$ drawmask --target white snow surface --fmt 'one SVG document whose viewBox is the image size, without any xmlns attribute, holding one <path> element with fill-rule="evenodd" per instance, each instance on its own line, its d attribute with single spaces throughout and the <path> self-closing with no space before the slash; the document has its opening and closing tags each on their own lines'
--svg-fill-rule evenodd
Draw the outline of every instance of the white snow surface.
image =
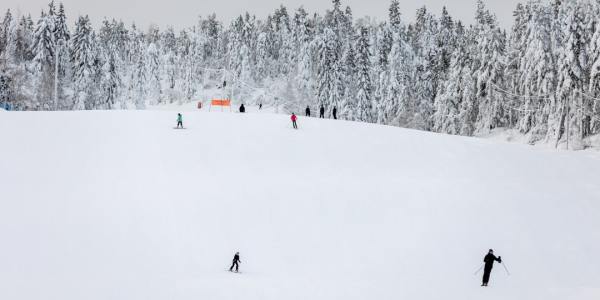
<svg viewBox="0 0 600 300">
<path fill-rule="evenodd" d="M 191 111 L 184 113 L 185 130 L 175 130 L 176 111 L 7 112 L 0 117 L 0 299 L 21 300 L 164 299 L 346 299 L 427 299 L 436 300 L 493 299 L 596 300 L 600 298 L 600 161 L 599 153 L 558 151 L 481 139 L 457 137 L 376 125 L 299 117 L 300 130 L 292 130 L 288 116 L 254 111 L 247 114 Z M 489 247 L 502 257 L 511 275 L 499 264 L 495 264 L 489 288 L 480 287 L 481 273 L 474 275 Z M 235 251 L 241 251 L 241 274 L 227 271 Z"/>
</svg>

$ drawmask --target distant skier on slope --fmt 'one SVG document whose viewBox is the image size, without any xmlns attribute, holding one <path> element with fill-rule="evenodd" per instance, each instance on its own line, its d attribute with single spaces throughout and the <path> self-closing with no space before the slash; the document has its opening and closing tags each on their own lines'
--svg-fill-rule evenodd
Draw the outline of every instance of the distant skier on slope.
<svg viewBox="0 0 600 300">
<path fill-rule="evenodd" d="M 305 115 L 308 117 L 310 117 L 310 108 L 308 105 L 305 110 Z"/>
<path fill-rule="evenodd" d="M 319 118 L 324 118 L 325 110 L 323 105 L 321 105 L 320 110 Z"/>
<path fill-rule="evenodd" d="M 239 256 L 239 252 L 236 252 L 234 256 L 232 264 L 229 270 L 230 272 L 233 271 L 234 265 L 235 267 L 235 272 L 237 273 L 239 269 L 239 263 L 241 263 L 240 257 Z"/>
<path fill-rule="evenodd" d="M 262 110 L 263 105 L 261 102 L 259 105 L 259 110 Z"/>
<path fill-rule="evenodd" d="M 484 268 L 484 272 L 481 286 L 488 286 L 488 284 L 491 272 L 493 267 L 494 261 L 499 261 L 497 262 L 502 263 L 501 257 L 500 256 L 496 257 L 493 250 L 491 248 L 488 253 L 484 258 L 484 260 L 483 260 L 485 264 Z"/>
<path fill-rule="evenodd" d="M 296 117 L 295 113 L 292 113 L 291 118 L 293 126 L 294 129 L 298 129 L 297 122 L 296 123 L 297 119 L 297 115 Z"/>
<path fill-rule="evenodd" d="M 333 109 L 332 114 L 334 119 L 337 119 L 337 107 L 334 106 Z"/>
<path fill-rule="evenodd" d="M 177 120 L 177 127 L 175 128 L 183 128 L 183 124 L 182 115 L 181 113 L 178 113 Z"/>
<path fill-rule="evenodd" d="M 241 104 L 240 108 L 239 109 L 240 114 L 241 113 L 245 113 L 245 108 L 244 104 Z"/>
</svg>

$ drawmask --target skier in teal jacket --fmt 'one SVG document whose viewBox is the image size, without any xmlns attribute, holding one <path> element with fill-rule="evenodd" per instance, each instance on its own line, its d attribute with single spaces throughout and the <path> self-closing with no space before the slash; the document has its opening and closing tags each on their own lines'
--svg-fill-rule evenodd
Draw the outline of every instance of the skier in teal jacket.
<svg viewBox="0 0 600 300">
<path fill-rule="evenodd" d="M 182 114 L 180 113 L 178 113 L 177 120 L 177 127 L 175 128 L 183 128 L 183 123 Z"/>
</svg>

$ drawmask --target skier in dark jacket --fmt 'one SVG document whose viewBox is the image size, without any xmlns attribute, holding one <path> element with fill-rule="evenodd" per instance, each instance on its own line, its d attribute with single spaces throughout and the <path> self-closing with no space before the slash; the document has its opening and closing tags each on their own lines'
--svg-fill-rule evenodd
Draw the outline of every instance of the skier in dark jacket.
<svg viewBox="0 0 600 300">
<path fill-rule="evenodd" d="M 175 128 L 183 128 L 182 118 L 182 114 L 180 113 L 178 113 L 177 120 L 177 127 Z"/>
<path fill-rule="evenodd" d="M 494 261 L 496 261 L 500 263 L 502 263 L 501 257 L 499 256 L 497 257 L 493 254 L 494 252 L 491 248 L 488 253 L 484 258 L 484 260 L 483 260 L 485 264 L 484 268 L 484 272 L 482 282 L 482 286 L 487 286 L 489 281 L 490 275 L 493 267 Z"/>
<path fill-rule="evenodd" d="M 305 113 L 307 117 L 310 117 L 310 108 L 308 105 L 305 110 Z"/>
<path fill-rule="evenodd" d="M 332 114 L 334 119 L 337 119 L 337 107 L 334 106 L 333 109 Z"/>
<path fill-rule="evenodd" d="M 325 110 L 323 105 L 321 105 L 320 109 L 320 113 L 319 118 L 324 118 Z"/>
<path fill-rule="evenodd" d="M 241 263 L 240 257 L 239 256 L 239 252 L 236 252 L 234 256 L 232 264 L 229 270 L 230 272 L 233 271 L 234 265 L 235 267 L 235 272 L 237 273 L 239 269 L 239 264 L 237 263 Z"/>
<path fill-rule="evenodd" d="M 244 104 L 241 104 L 240 108 L 239 109 L 240 114 L 241 113 L 245 113 L 245 108 Z"/>
</svg>

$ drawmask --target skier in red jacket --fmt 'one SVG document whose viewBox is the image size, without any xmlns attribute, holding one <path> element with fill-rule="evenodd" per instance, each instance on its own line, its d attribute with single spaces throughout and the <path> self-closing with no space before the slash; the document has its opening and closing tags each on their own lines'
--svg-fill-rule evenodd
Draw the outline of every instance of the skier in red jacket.
<svg viewBox="0 0 600 300">
<path fill-rule="evenodd" d="M 292 121 L 293 127 L 294 129 L 298 129 L 297 122 L 296 123 L 297 119 L 297 115 L 296 117 L 295 113 L 292 113 L 291 119 Z"/>
</svg>

